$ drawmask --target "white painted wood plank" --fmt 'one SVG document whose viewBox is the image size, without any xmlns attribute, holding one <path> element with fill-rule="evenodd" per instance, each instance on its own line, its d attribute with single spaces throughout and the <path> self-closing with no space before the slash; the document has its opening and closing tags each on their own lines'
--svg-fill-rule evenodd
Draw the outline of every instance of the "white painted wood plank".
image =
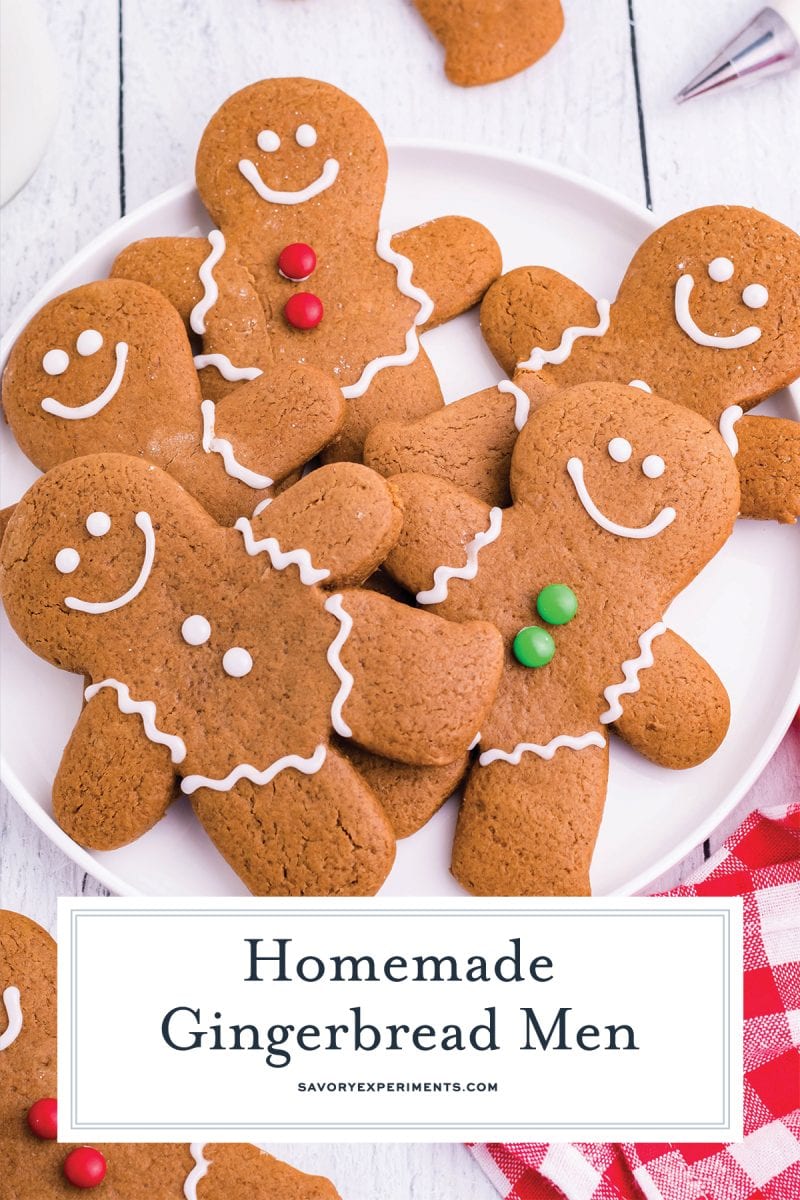
<svg viewBox="0 0 800 1200">
<path fill-rule="evenodd" d="M 796 228 L 800 226 L 800 176 L 795 168 L 800 156 L 800 70 L 752 87 L 704 97 L 677 106 L 672 98 L 754 14 L 759 6 L 751 0 L 717 0 L 712 4 L 689 0 L 670 0 L 669 4 L 646 0 L 635 0 L 636 32 L 654 210 L 664 218 L 701 204 L 736 203 L 756 206 Z"/>
<path fill-rule="evenodd" d="M 117 7 L 106 0 L 85 0 L 80 4 L 49 0 L 43 5 L 46 19 L 61 65 L 59 121 L 44 157 L 32 179 L 2 210 L 3 287 L 0 308 L 0 327 L 5 328 L 11 318 L 67 259 L 119 216 L 117 153 Z"/>
<path fill-rule="evenodd" d="M 563 39 L 535 68 L 503 83 L 480 89 L 460 89 L 447 82 L 443 74 L 441 49 L 407 0 L 338 0 L 334 6 L 319 0 L 241 0 L 222 5 L 215 0 L 161 0 L 157 7 L 147 0 L 124 0 L 125 88 L 125 138 L 129 207 L 192 175 L 195 148 L 207 120 L 227 95 L 245 84 L 270 75 L 303 74 L 325 79 L 347 90 L 367 106 L 388 138 L 425 137 L 479 144 L 540 157 L 589 175 L 641 201 L 643 194 L 626 0 L 594 0 L 591 20 L 581 19 L 579 0 L 568 0 L 568 25 Z"/>
</svg>

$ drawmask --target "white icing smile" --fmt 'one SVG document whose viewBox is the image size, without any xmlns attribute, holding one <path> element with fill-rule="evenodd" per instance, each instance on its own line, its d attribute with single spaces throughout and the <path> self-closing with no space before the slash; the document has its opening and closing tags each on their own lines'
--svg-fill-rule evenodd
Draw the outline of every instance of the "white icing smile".
<svg viewBox="0 0 800 1200">
<path fill-rule="evenodd" d="M 658 535 L 675 520 L 676 512 L 674 508 L 664 507 L 649 524 L 639 527 L 630 527 L 619 524 L 610 519 L 599 509 L 590 496 L 584 480 L 584 467 L 581 458 L 573 457 L 568 460 L 567 471 L 572 481 L 579 499 L 588 515 L 603 529 L 615 535 L 633 539 L 645 539 Z"/>
<path fill-rule="evenodd" d="M 747 326 L 735 334 L 728 336 L 709 334 L 700 327 L 691 315 L 690 306 L 690 299 L 694 286 L 694 278 L 689 274 L 683 274 L 675 284 L 674 307 L 676 320 L 681 329 L 698 345 L 721 349 L 740 349 L 751 345 L 761 337 L 761 329 L 756 325 Z M 725 281 L 721 279 L 717 282 Z"/>
<path fill-rule="evenodd" d="M 297 190 L 284 190 L 272 188 L 264 180 L 254 162 L 248 159 L 241 159 L 238 164 L 240 172 L 262 199 L 270 203 L 287 205 L 301 203 L 313 198 L 325 191 L 337 180 L 340 165 L 336 159 L 330 158 L 325 161 L 320 175 L 304 188 Z"/>
<path fill-rule="evenodd" d="M 128 604 L 140 594 L 148 582 L 155 558 L 155 535 L 151 519 L 148 513 L 143 511 L 136 514 L 135 523 L 145 536 L 145 556 L 140 572 L 134 584 L 118 597 L 105 601 L 88 601 L 72 596 L 66 597 L 64 602 L 68 608 L 91 614 L 104 614 L 120 608 Z"/>
<path fill-rule="evenodd" d="M 103 409 L 116 395 L 122 383 L 127 362 L 128 346 L 126 342 L 118 342 L 115 347 L 115 369 L 109 382 L 100 394 L 94 399 L 75 407 L 67 406 L 51 397 L 44 398 L 41 402 L 42 409 L 48 413 L 69 420 L 78 420 L 93 417 Z"/>
</svg>

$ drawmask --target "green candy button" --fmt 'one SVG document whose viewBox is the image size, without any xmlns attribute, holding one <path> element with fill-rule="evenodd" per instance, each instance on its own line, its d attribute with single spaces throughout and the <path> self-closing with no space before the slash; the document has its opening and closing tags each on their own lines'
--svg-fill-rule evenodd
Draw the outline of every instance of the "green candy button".
<svg viewBox="0 0 800 1200">
<path fill-rule="evenodd" d="M 555 643 L 549 632 L 536 626 L 528 626 L 520 630 L 515 637 L 513 644 L 513 652 L 518 661 L 524 666 L 533 668 L 547 665 L 552 659 L 555 653 Z"/>
<path fill-rule="evenodd" d="M 562 625 L 567 623 L 576 615 L 578 608 L 578 599 L 570 587 L 564 584 L 553 584 L 545 587 L 539 592 L 536 603 L 537 612 L 541 618 L 551 625 Z"/>
</svg>

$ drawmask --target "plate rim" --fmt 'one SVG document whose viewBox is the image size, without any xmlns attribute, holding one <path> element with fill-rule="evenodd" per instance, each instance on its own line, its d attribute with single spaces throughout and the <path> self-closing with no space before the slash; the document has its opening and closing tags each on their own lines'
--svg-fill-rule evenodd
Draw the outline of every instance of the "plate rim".
<svg viewBox="0 0 800 1200">
<path fill-rule="evenodd" d="M 770 734 L 737 782 L 691 834 L 678 841 L 655 862 L 604 895 L 613 896 L 634 896 L 671 868 L 710 835 L 735 808 L 764 771 L 784 737 L 800 704 L 800 661 L 794 679 Z M 652 210 L 584 174 L 537 157 L 464 142 L 422 138 L 386 139 L 387 150 L 434 151 L 491 160 L 526 169 L 561 181 L 601 198 L 654 230 L 662 223 Z M 4 368 L 10 349 L 28 322 L 51 297 L 60 293 L 75 270 L 110 238 L 171 203 L 197 196 L 196 183 L 190 179 L 167 188 L 104 228 L 55 271 L 14 318 L 0 340 L 0 373 Z M 0 748 L 0 779 L 14 800 L 45 836 L 77 865 L 115 895 L 141 896 L 150 894 L 122 879 L 66 834 L 51 815 L 40 806 Z"/>
</svg>

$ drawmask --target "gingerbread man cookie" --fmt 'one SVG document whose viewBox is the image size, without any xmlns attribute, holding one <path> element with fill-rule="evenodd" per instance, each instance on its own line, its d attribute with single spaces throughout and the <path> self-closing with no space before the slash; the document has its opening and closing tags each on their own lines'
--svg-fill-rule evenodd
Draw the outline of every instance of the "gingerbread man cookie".
<svg viewBox="0 0 800 1200">
<path fill-rule="evenodd" d="M 561 36 L 564 24 L 561 0 L 413 0 L 415 6 L 445 49 L 445 73 L 452 83 L 466 87 L 485 84 L 505 79 L 527 68 L 547 53 Z"/>
<path fill-rule="evenodd" d="M 514 443 L 533 403 L 551 387 L 598 379 L 629 383 L 644 392 L 656 391 L 698 412 L 718 427 L 741 472 L 742 516 L 793 522 L 800 514 L 800 423 L 788 419 L 742 415 L 800 375 L 800 235 L 753 209 L 719 206 L 689 212 L 652 233 L 633 258 L 614 303 L 593 299 L 576 284 L 548 268 L 526 267 L 509 272 L 489 290 L 481 308 L 481 323 L 488 345 L 513 379 L 469 397 L 415 424 L 386 424 L 370 435 L 364 461 L 383 473 L 421 470 L 448 478 L 494 504 L 507 501 L 508 468 Z"/>
<path fill-rule="evenodd" d="M 217 227 L 193 252 L 186 239 L 153 239 L 135 245 L 118 258 L 114 271 L 160 285 L 205 340 L 197 366 L 222 374 L 229 383 L 283 364 L 310 363 L 332 373 L 348 403 L 343 433 L 326 452 L 326 459 L 360 459 L 364 435 L 373 424 L 389 415 L 418 416 L 441 406 L 443 400 L 435 373 L 418 335 L 474 305 L 500 271 L 499 246 L 484 227 L 467 218 L 444 217 L 394 235 L 380 220 L 387 175 L 387 154 L 380 132 L 369 114 L 353 99 L 329 84 L 300 78 L 263 80 L 231 96 L 210 121 L 199 146 L 196 170 L 198 190 Z M 259 303 L 254 316 L 255 337 L 241 340 L 248 297 L 241 298 L 233 338 L 228 346 L 226 297 L 233 289 L 216 282 L 225 268 L 233 277 L 244 268 Z"/>
<path fill-rule="evenodd" d="M 147 831 L 167 810 L 177 781 L 214 843 L 252 891 L 264 894 L 368 894 L 379 888 L 393 861 L 395 836 L 369 785 L 329 743 L 335 733 L 378 755 L 407 764 L 443 766 L 463 756 L 490 704 L 503 662 L 498 632 L 488 624 L 455 625 L 370 591 L 355 589 L 385 557 L 399 535 L 402 514 L 389 484 L 360 464 L 335 464 L 316 471 L 277 498 L 257 517 L 223 529 L 169 476 L 142 460 L 109 453 L 71 460 L 39 479 L 17 505 L 2 543 L 3 600 L 12 625 L 30 648 L 59 667 L 90 676 L 83 708 L 54 783 L 54 813 L 62 828 L 84 845 L 109 850 Z"/>
<path fill-rule="evenodd" d="M 723 439 L 701 416 L 653 395 L 602 382 L 557 392 L 531 416 L 517 441 L 511 469 L 512 507 L 494 509 L 445 480 L 419 474 L 393 479 L 405 509 L 401 539 L 386 561 L 389 571 L 425 605 L 454 620 L 490 619 L 500 629 L 506 646 L 504 673 L 495 705 L 481 728 L 477 759 L 469 775 L 454 847 L 452 872 L 467 889 L 478 894 L 588 894 L 590 861 L 605 798 L 610 724 L 652 760 L 671 766 L 695 765 L 716 749 L 727 729 L 729 711 L 724 689 L 706 663 L 663 622 L 664 610 L 722 545 L 732 529 L 739 505 L 738 475 Z"/>
<path fill-rule="evenodd" d="M 229 524 L 273 495 L 273 485 L 291 475 L 337 434 L 344 420 L 345 404 L 336 386 L 321 372 L 303 364 L 288 366 L 246 383 L 218 403 L 201 395 L 190 349 L 179 315 L 159 292 L 139 282 L 117 279 L 85 284 L 48 302 L 29 323 L 13 347 L 3 377 L 3 408 L 21 449 L 42 471 L 79 455 L 105 450 L 143 456 L 168 471 L 219 520 Z"/>
<path fill-rule="evenodd" d="M 0 1192 L 5 1200 L 75 1200 L 82 1192 L 96 1188 L 104 1200 L 338 1200 L 338 1192 L 327 1179 L 303 1174 L 252 1145 L 117 1144 L 94 1146 L 73 1146 L 56 1142 L 56 947 L 52 938 L 39 925 L 16 913 L 0 910 L 0 1150 L 2 1154 Z"/>
</svg>

